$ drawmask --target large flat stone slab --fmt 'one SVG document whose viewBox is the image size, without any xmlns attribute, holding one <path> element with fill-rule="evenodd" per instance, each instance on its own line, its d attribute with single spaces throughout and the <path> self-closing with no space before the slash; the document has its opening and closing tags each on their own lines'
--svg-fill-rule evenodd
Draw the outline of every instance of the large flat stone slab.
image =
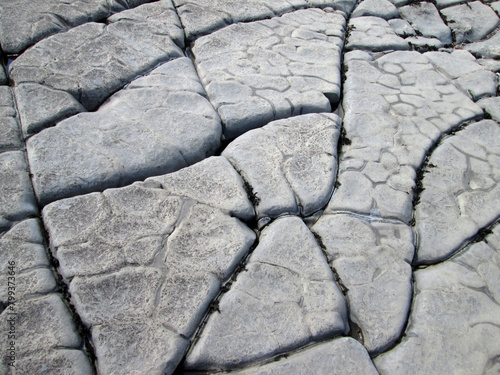
<svg viewBox="0 0 500 375">
<path fill-rule="evenodd" d="M 355 9 L 352 13 L 351 17 L 354 18 L 364 16 L 373 16 L 382 18 L 387 20 L 398 17 L 399 13 L 395 5 L 388 0 L 363 0 Z"/>
<path fill-rule="evenodd" d="M 301 10 L 268 20 L 233 25 L 196 40 L 192 49 L 198 72 L 207 92 L 208 96 L 218 112 L 224 125 L 224 134 L 226 138 L 233 138 L 249 130 L 265 125 L 271 121 L 307 113 L 328 112 L 338 102 L 340 93 L 340 63 L 344 36 L 345 16 L 343 12 L 328 12 L 318 9 Z"/>
<path fill-rule="evenodd" d="M 489 58 L 494 59 L 500 59 L 500 33 L 497 33 L 490 38 L 486 40 L 468 44 L 463 48 L 469 51 L 477 57 Z"/>
<path fill-rule="evenodd" d="M 0 152 L 7 150 L 20 149 L 23 144 L 21 139 L 17 113 L 13 99 L 11 87 L 5 86 L 0 86 Z"/>
<path fill-rule="evenodd" d="M 260 129 L 255 129 L 234 140 L 221 154 L 228 159 L 249 185 L 254 195 L 254 204 L 258 219 L 271 218 L 285 213 L 300 214 L 307 216 L 322 208 L 328 201 L 334 186 L 337 169 L 337 145 L 341 125 L 340 118 L 333 114 L 310 114 L 273 122 Z"/>
<path fill-rule="evenodd" d="M 220 144 L 222 127 L 216 112 L 205 97 L 191 61 L 187 58 L 180 58 L 159 66 L 148 75 L 134 81 L 124 89 L 112 96 L 98 111 L 91 113 L 81 113 L 61 122 L 57 126 L 45 130 L 29 139 L 27 145 L 33 176 L 34 189 L 40 202 L 45 204 L 53 200 L 131 183 L 148 177 L 171 172 L 195 163 L 213 154 Z"/>
<path fill-rule="evenodd" d="M 141 12 L 137 17 L 132 16 L 140 11 L 140 7 L 130 11 L 133 15 L 124 18 L 109 19 L 109 24 L 89 23 L 74 28 L 64 33 L 57 34 L 43 40 L 17 58 L 9 67 L 9 76 L 16 85 L 27 82 L 41 84 L 53 89 L 65 91 L 71 94 L 88 110 L 94 110 L 108 97 L 138 76 L 152 69 L 160 63 L 182 56 L 183 39 L 179 39 L 178 27 L 172 30 L 164 27 L 165 22 L 181 25 L 170 2 L 162 1 L 149 5 L 158 12 L 149 19 L 144 19 Z"/>
<path fill-rule="evenodd" d="M 429 166 L 423 180 L 423 190 L 420 196 L 420 203 L 416 206 L 415 215 L 419 244 L 416 261 L 420 263 L 431 263 L 446 258 L 461 247 L 468 238 L 472 237 L 481 229 L 497 219 L 500 215 L 500 205 L 492 203 L 500 201 L 500 188 L 498 182 L 500 174 L 500 150 L 498 142 L 500 135 L 500 126 L 492 120 L 486 120 L 470 125 L 455 135 L 445 139 L 432 154 L 429 160 Z"/>
<path fill-rule="evenodd" d="M 413 233 L 410 227 L 403 224 L 374 220 L 369 217 L 359 217 L 342 214 L 335 215 L 323 215 L 311 229 L 321 239 L 331 267 L 335 269 L 345 289 L 349 304 L 350 319 L 359 327 L 365 348 L 373 355 L 380 353 L 393 345 L 403 333 L 409 312 L 412 296 L 412 270 L 410 265 L 414 256 Z"/>
<path fill-rule="evenodd" d="M 412 313 L 406 335 L 394 349 L 375 358 L 375 364 L 381 374 L 427 374 L 431 373 L 448 374 L 466 372 L 471 374 L 492 373 L 498 372 L 498 353 L 500 353 L 500 315 L 498 279 L 500 274 L 500 231 L 498 226 L 481 242 L 470 246 L 459 255 L 444 263 L 415 272 L 415 294 Z"/>
<path fill-rule="evenodd" d="M 418 3 L 406 6 L 400 8 L 399 11 L 402 17 L 408 21 L 416 31 L 420 32 L 422 36 L 429 37 L 434 37 L 446 44 L 452 44 L 452 37 L 450 28 L 444 23 L 435 5 L 430 2 L 420 2 Z"/>
<path fill-rule="evenodd" d="M 183 357 L 193 335 L 210 304 L 219 291 L 221 284 L 228 279 L 242 258 L 247 254 L 255 239 L 255 234 L 240 221 L 224 212 L 238 212 L 238 207 L 250 207 L 242 182 L 227 161 L 213 157 L 202 164 L 207 171 L 205 185 L 201 187 L 201 181 L 194 181 L 192 189 L 188 186 L 193 173 L 178 172 L 174 177 L 166 176 L 130 186 L 58 201 L 44 208 L 43 217 L 50 236 L 52 250 L 60 265 L 60 271 L 69 286 L 73 302 L 84 323 L 91 329 L 91 339 L 96 351 L 98 372 L 104 374 L 171 374 Z M 211 207 L 197 201 L 212 197 Z M 175 184 L 163 189 L 161 182 Z M 220 175 L 226 171 L 228 179 L 222 180 Z"/>
<path fill-rule="evenodd" d="M 198 340 L 187 356 L 185 365 L 186 369 L 207 370 L 217 370 L 230 369 L 268 358 L 280 353 L 295 349 L 310 342 L 335 334 L 346 333 L 349 329 L 347 321 L 347 311 L 344 298 L 334 281 L 334 277 L 313 235 L 298 217 L 287 217 L 278 219 L 263 230 L 259 240 L 259 244 L 252 254 L 244 272 L 239 274 L 230 291 L 223 295 L 219 303 L 218 311 L 212 313 Z"/>
</svg>

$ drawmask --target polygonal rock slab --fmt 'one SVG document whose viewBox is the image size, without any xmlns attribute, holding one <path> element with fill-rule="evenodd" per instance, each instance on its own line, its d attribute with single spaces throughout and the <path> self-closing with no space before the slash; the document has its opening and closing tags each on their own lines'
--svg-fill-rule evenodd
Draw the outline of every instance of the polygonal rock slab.
<svg viewBox="0 0 500 375">
<path fill-rule="evenodd" d="M 479 57 L 495 59 L 500 59 L 500 34 L 498 31 L 494 36 L 484 41 L 480 41 L 469 44 L 463 47 L 474 55 L 474 56 Z"/>
<path fill-rule="evenodd" d="M 246 375 L 270 375 L 291 374 L 298 375 L 321 374 L 350 375 L 354 374 L 373 375 L 379 375 L 364 347 L 352 338 L 346 337 L 317 345 L 291 355 L 276 362 L 263 365 L 253 368 L 235 372 L 235 374 Z"/>
<path fill-rule="evenodd" d="M 371 56 L 357 52 L 345 55 L 348 69 L 344 92 L 344 127 L 350 143 L 343 146 L 340 160 L 338 181 L 340 186 L 335 191 L 326 210 L 330 213 L 346 211 L 400 220 L 408 224 L 413 216 L 412 201 L 417 170 L 424 160 L 426 153 L 443 134 L 465 122 L 483 115 L 482 110 L 437 71 L 427 58 L 416 52 L 394 52 L 374 60 Z"/>
<path fill-rule="evenodd" d="M 185 364 L 186 368 L 203 370 L 218 369 L 230 369 L 271 357 L 333 334 L 346 333 L 349 329 L 347 321 L 347 312 L 344 298 L 334 281 L 334 277 L 313 235 L 298 217 L 286 217 L 278 219 L 263 230 L 257 247 L 252 254 L 245 271 L 239 274 L 230 291 L 221 298 L 218 310 L 211 315 L 198 340 L 188 355 Z"/>
<path fill-rule="evenodd" d="M 386 20 L 378 17 L 366 16 L 362 17 L 352 18 L 349 23 L 349 35 L 347 38 L 346 50 L 352 50 L 357 49 L 373 51 L 396 50 L 408 50 L 410 47 L 407 41 L 395 34 L 393 30 Z"/>
<path fill-rule="evenodd" d="M 488 114 L 492 117 L 491 118 L 498 122 L 500 122 L 500 97 L 495 97 L 491 98 L 484 98 L 480 100 L 477 104 Z"/>
<path fill-rule="evenodd" d="M 405 327 L 412 297 L 412 270 L 410 264 L 414 256 L 413 233 L 409 226 L 342 214 L 336 215 L 325 215 L 310 229 L 319 235 L 325 248 L 331 267 L 335 269 L 346 291 L 350 309 L 350 319 L 359 326 L 365 346 L 370 353 L 377 354 L 391 346 L 400 336 Z"/>
<path fill-rule="evenodd" d="M 423 190 L 420 196 L 420 203 L 416 206 L 415 215 L 419 244 L 417 255 L 417 263 L 431 263 L 446 258 L 459 248 L 468 239 L 473 236 L 481 229 L 497 219 L 500 215 L 500 206 L 496 203 L 500 201 L 500 148 L 498 142 L 500 135 L 500 126 L 492 120 L 485 120 L 470 125 L 465 129 L 444 140 L 432 154 L 423 181 Z"/>
<path fill-rule="evenodd" d="M 500 19 L 494 11 L 488 6 L 479 1 L 474 1 L 466 4 L 454 6 L 441 10 L 441 12 L 445 17 L 453 32 L 456 43 L 469 42 L 474 42 L 484 38 L 500 24 Z"/>
<path fill-rule="evenodd" d="M 337 145 L 341 123 L 340 118 L 333 114 L 309 114 L 288 119 L 275 121 L 260 129 L 253 130 L 233 141 L 222 153 L 234 166 L 248 183 L 254 195 L 254 204 L 258 219 L 277 216 L 287 213 L 310 215 L 321 208 L 327 203 L 334 185 L 337 169 Z"/>
<path fill-rule="evenodd" d="M 150 19 L 128 17 L 123 19 L 111 20 L 109 24 L 88 23 L 74 28 L 67 32 L 52 36 L 38 43 L 16 59 L 9 67 L 9 75 L 16 85 L 26 82 L 38 83 L 54 89 L 69 92 L 88 110 L 96 109 L 106 98 L 136 77 L 150 70 L 160 63 L 182 56 L 183 40 L 175 40 L 178 36 L 176 30 L 171 36 L 162 24 L 179 22 L 170 2 L 161 1 L 151 5 L 162 11 Z M 138 7 L 131 12 L 140 12 Z"/>
<path fill-rule="evenodd" d="M 500 273 L 500 227 L 498 226 L 481 242 L 468 247 L 463 252 L 444 263 L 415 271 L 415 297 L 406 335 L 395 348 L 375 358 L 375 364 L 381 374 L 455 374 L 463 372 L 474 374 L 490 374 L 497 373 L 499 369 L 498 358 L 500 351 L 500 293 L 498 280 Z"/>
<path fill-rule="evenodd" d="M 366 16 L 373 16 L 382 18 L 387 20 L 389 19 L 398 17 L 399 15 L 397 8 L 390 1 L 386 0 L 363 0 L 355 9 L 352 13 L 351 18 Z"/>
<path fill-rule="evenodd" d="M 13 149 L 22 147 L 22 143 L 20 135 L 19 126 L 17 120 L 17 113 L 12 95 L 11 88 L 7 86 L 0 86 L 0 151 Z"/>
<path fill-rule="evenodd" d="M 8 228 L 12 222 L 35 216 L 38 212 L 37 206 L 29 176 L 29 170 L 25 155 L 23 151 L 11 151 L 0 153 L 0 231 Z"/>
<path fill-rule="evenodd" d="M 28 140 L 27 147 L 31 163 L 35 191 L 39 200 L 44 204 L 57 199 L 125 184 L 152 176 L 172 172 L 197 162 L 214 153 L 220 144 L 221 134 L 220 120 L 204 94 L 191 61 L 187 58 L 180 58 L 159 66 L 147 76 L 138 79 L 110 98 L 96 113 L 81 113 L 37 134 Z"/>
<path fill-rule="evenodd" d="M 446 44 L 451 44 L 452 42 L 451 30 L 444 22 L 434 4 L 427 2 L 420 2 L 412 5 L 405 6 L 399 9 L 401 16 L 409 22 L 416 31 L 420 32 L 422 36 L 429 37 L 434 37 Z"/>
<path fill-rule="evenodd" d="M 50 235 L 52 249 L 60 264 L 60 272 L 70 285 L 72 300 L 84 323 L 91 327 L 92 341 L 96 351 L 98 371 L 103 374 L 172 374 L 189 346 L 189 340 L 198 326 L 210 303 L 218 293 L 221 283 L 226 281 L 254 242 L 255 234 L 237 219 L 227 215 L 222 211 L 238 213 L 237 206 L 250 207 L 242 182 L 228 163 L 220 158 L 210 158 L 190 173 L 183 171 L 119 189 L 114 189 L 54 202 L 43 209 L 43 217 Z M 199 176 L 206 179 L 205 187 L 196 179 L 190 187 L 188 182 L 201 167 L 214 172 Z M 196 202 L 197 196 L 202 201 L 212 196 L 212 207 Z M 221 173 L 228 171 L 227 181 L 222 181 Z M 163 190 L 161 182 L 174 184 Z"/>
<path fill-rule="evenodd" d="M 314 112 L 330 112 L 332 103 L 337 103 L 340 93 L 340 61 L 344 35 L 345 17 L 342 12 L 328 12 L 318 9 L 307 9 L 298 11 L 268 20 L 242 24 L 236 24 L 199 39 L 195 42 L 192 50 L 201 79 L 206 88 L 208 96 L 220 115 L 225 128 L 224 132 L 225 138 L 233 138 L 251 129 L 262 126 L 273 120 Z"/>
</svg>

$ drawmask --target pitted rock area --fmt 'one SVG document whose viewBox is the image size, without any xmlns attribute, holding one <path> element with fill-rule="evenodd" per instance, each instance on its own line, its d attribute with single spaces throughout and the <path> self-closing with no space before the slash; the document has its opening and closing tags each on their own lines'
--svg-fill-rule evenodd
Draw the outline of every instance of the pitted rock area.
<svg viewBox="0 0 500 375">
<path fill-rule="evenodd" d="M 0 374 L 156 375 L 185 374 L 494 374 L 500 372 L 500 1 L 454 0 L 421 1 L 399 0 L 49 0 L 41 2 L 10 0 L 0 3 Z"/>
</svg>

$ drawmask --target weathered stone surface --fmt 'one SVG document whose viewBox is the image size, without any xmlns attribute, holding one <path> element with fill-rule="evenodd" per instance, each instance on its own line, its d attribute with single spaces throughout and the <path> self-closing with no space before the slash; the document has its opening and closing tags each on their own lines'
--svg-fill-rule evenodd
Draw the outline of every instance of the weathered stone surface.
<svg viewBox="0 0 500 375">
<path fill-rule="evenodd" d="M 254 242 L 255 234 L 237 219 L 232 218 L 215 208 L 193 201 L 199 197 L 200 201 L 214 196 L 213 206 L 221 206 L 225 211 L 236 212 L 235 204 L 248 205 L 243 196 L 241 182 L 230 176 L 227 182 L 220 182 L 220 172 L 206 175 L 206 185 L 195 191 L 200 182 L 194 181 L 194 188 L 187 185 L 193 174 L 182 171 L 173 176 L 153 179 L 124 188 L 110 190 L 55 202 L 44 208 L 43 217 L 49 232 L 53 252 L 60 263 L 60 272 L 69 283 L 73 302 L 84 323 L 91 327 L 92 340 L 96 349 L 98 372 L 105 374 L 171 374 L 183 357 L 189 345 L 189 339 L 198 326 L 208 306 L 218 292 L 221 284 L 228 278 Z M 220 159 L 213 158 L 203 163 L 208 169 L 227 168 Z M 173 186 L 162 189 L 159 181 L 170 182 Z M 220 196 L 227 196 L 230 202 L 221 202 Z M 199 169 L 199 165 L 193 167 L 195 172 Z"/>
<path fill-rule="evenodd" d="M 422 2 L 406 6 L 399 9 L 401 16 L 409 22 L 416 31 L 421 33 L 424 37 L 434 37 L 442 41 L 443 43 L 448 44 L 452 43 L 451 31 L 449 27 L 443 22 L 435 5 L 429 2 Z"/>
<path fill-rule="evenodd" d="M 415 172 L 423 161 L 426 153 L 442 134 L 469 120 L 482 116 L 482 110 L 462 93 L 434 68 L 427 58 L 416 52 L 395 52 L 371 61 L 369 56 L 351 58 L 349 53 L 346 57 L 348 69 L 345 85 L 343 107 L 345 111 L 344 122 L 347 137 L 352 144 L 343 146 L 338 175 L 339 187 L 334 193 L 326 211 L 330 212 L 347 211 L 396 219 L 408 223 L 412 217 L 412 192 L 416 176 Z"/>
<path fill-rule="evenodd" d="M 435 49 L 443 47 L 445 45 L 443 42 L 436 38 L 427 38 L 425 37 L 418 36 L 414 37 L 409 37 L 405 39 L 408 42 L 415 47 L 415 49 L 419 51 L 424 50 L 424 51 L 431 50 L 435 50 Z"/>
<path fill-rule="evenodd" d="M 496 1 L 494 2 L 487 4 L 498 14 L 500 14 L 500 1 Z"/>
<path fill-rule="evenodd" d="M 67 32 L 52 36 L 40 42 L 20 56 L 9 66 L 9 76 L 16 85 L 26 82 L 39 83 L 54 89 L 68 92 L 81 102 L 83 106 L 89 110 L 95 109 L 110 95 L 139 75 L 150 70 L 160 63 L 182 56 L 182 41 L 176 40 L 177 34 L 169 35 L 162 24 L 179 22 L 169 1 L 161 1 L 149 6 L 158 8 L 160 14 L 148 19 L 129 17 L 117 20 L 107 25 L 95 23 L 88 23 L 74 28 Z M 130 12 L 140 12 L 139 7 Z"/>
<path fill-rule="evenodd" d="M 273 122 L 260 129 L 253 130 L 233 141 L 222 153 L 249 184 L 255 197 L 254 202 L 257 218 L 274 217 L 287 213 L 310 215 L 324 206 L 330 197 L 335 181 L 337 169 L 337 145 L 341 124 L 340 119 L 335 114 L 310 114 Z"/>
<path fill-rule="evenodd" d="M 0 152 L 6 149 L 9 150 L 20 148 L 22 145 L 16 111 L 10 87 L 4 86 L 0 86 Z"/>
<path fill-rule="evenodd" d="M 500 62 L 499 60 L 489 59 L 478 59 L 477 62 L 481 65 L 487 69 L 492 71 L 498 73 L 500 72 Z"/>
<path fill-rule="evenodd" d="M 363 0 L 354 10 L 351 15 L 352 18 L 363 16 L 373 16 L 383 18 L 387 20 L 392 18 L 396 18 L 400 15 L 397 9 L 389 0 Z"/>
<path fill-rule="evenodd" d="M 450 6 L 467 2 L 467 0 L 436 0 L 435 5 L 440 9 L 445 8 Z"/>
<path fill-rule="evenodd" d="M 420 203 L 416 206 L 415 215 L 419 244 L 416 259 L 418 263 L 431 263 L 448 257 L 462 245 L 464 241 L 473 236 L 482 228 L 500 217 L 500 206 L 491 203 L 500 201 L 500 188 L 499 184 L 500 174 L 500 150 L 498 142 L 500 135 L 500 126 L 492 120 L 485 120 L 473 124 L 444 141 L 432 154 L 429 161 L 431 166 L 423 179 L 423 191 L 420 196 Z"/>
<path fill-rule="evenodd" d="M 0 24 L 0 42 L 3 50 L 9 53 L 19 53 L 27 47 L 50 35 L 65 31 L 72 27 L 91 21 L 103 20 L 112 14 L 128 8 L 137 6 L 148 0 L 129 0 L 125 1 L 113 0 L 98 0 L 92 1 L 76 0 L 69 3 L 56 0 L 45 0 L 41 2 L 34 2 L 23 0 L 12 0 L 0 4 L 0 12 L 2 16 Z"/>
<path fill-rule="evenodd" d="M 241 371 L 234 373 L 244 375 L 266 375 L 293 374 L 297 375 L 322 374 L 350 375 L 354 374 L 379 375 L 363 346 L 351 338 L 346 337 L 326 342 L 289 356 L 276 362 Z"/>
<path fill-rule="evenodd" d="M 412 36 L 416 35 L 415 31 L 407 21 L 402 19 L 392 19 L 388 21 L 388 22 L 396 34 L 403 37 Z"/>
<path fill-rule="evenodd" d="M 186 369 L 229 369 L 260 360 L 297 348 L 312 341 L 337 333 L 346 333 L 348 329 L 346 305 L 344 298 L 334 281 L 334 276 L 312 234 L 300 219 L 295 217 L 287 217 L 278 219 L 262 231 L 258 246 L 252 254 L 245 272 L 240 273 L 230 291 L 221 298 L 217 312 L 211 315 L 199 339 L 186 358 Z"/>
<path fill-rule="evenodd" d="M 0 53 L 0 85 L 8 84 L 7 83 L 7 78 L 2 62 L 1 62 L 3 59 L 2 55 Z"/>
<path fill-rule="evenodd" d="M 433 65 L 446 75 L 457 87 L 470 96 L 473 100 L 477 100 L 485 96 L 495 95 L 498 87 L 498 79 L 496 74 L 484 68 L 474 60 L 460 54 L 449 54 L 445 52 L 429 52 L 424 55 L 431 61 Z"/>
<path fill-rule="evenodd" d="M 484 41 L 480 41 L 466 45 L 464 48 L 470 52 L 477 57 L 489 58 L 494 59 L 500 59 L 500 33 L 497 33 L 489 39 Z"/>
<path fill-rule="evenodd" d="M 125 89 L 112 96 L 96 113 L 81 113 L 28 139 L 27 148 L 32 168 L 34 188 L 38 198 L 42 204 L 61 198 L 121 185 L 149 177 L 174 171 L 197 162 L 214 153 L 220 144 L 221 134 L 220 120 L 204 94 L 191 61 L 187 58 L 180 58 L 159 66 L 148 75 L 135 80 Z"/>
<path fill-rule="evenodd" d="M 412 296 L 412 270 L 410 264 L 414 256 L 413 233 L 407 225 L 373 220 L 368 217 L 362 218 L 350 215 L 339 214 L 335 215 L 325 215 L 310 229 L 319 235 L 324 245 L 331 267 L 336 270 L 342 283 L 345 287 L 350 309 L 350 319 L 359 326 L 367 350 L 373 354 L 380 353 L 392 345 L 401 335 L 406 323 Z"/>
<path fill-rule="evenodd" d="M 431 373 L 448 374 L 465 372 L 472 374 L 492 374 L 498 371 L 498 353 L 500 353 L 500 299 L 498 279 L 500 272 L 500 231 L 498 225 L 485 240 L 467 248 L 459 255 L 444 263 L 415 272 L 415 294 L 413 308 L 406 334 L 401 343 L 392 350 L 375 358 L 375 364 L 381 374 L 427 374 Z"/>
<path fill-rule="evenodd" d="M 373 51 L 398 50 L 408 50 L 410 47 L 408 43 L 402 38 L 395 34 L 393 30 L 386 20 L 376 17 L 359 17 L 351 19 L 349 23 L 350 33 L 347 39 L 346 49 L 350 50 L 357 49 Z"/>
<path fill-rule="evenodd" d="M 492 98 L 484 98 L 477 102 L 477 103 L 485 112 L 491 116 L 491 118 L 498 122 L 500 122 L 500 97 L 496 97 Z"/>
<path fill-rule="evenodd" d="M 84 107 L 68 92 L 57 90 L 35 83 L 22 83 L 14 90 L 20 115 L 23 133 L 25 138 L 37 133 L 47 127 L 51 126 L 64 119 L 78 113 L 86 111 Z"/>
<path fill-rule="evenodd" d="M 233 138 L 251 129 L 262 126 L 273 120 L 314 112 L 330 112 L 332 103 L 337 103 L 340 95 L 340 60 L 344 37 L 345 17 L 342 12 L 329 13 L 319 9 L 307 9 L 298 11 L 268 20 L 242 24 L 236 24 L 199 39 L 194 43 L 193 52 L 200 77 L 206 88 L 209 97 L 219 113 L 225 127 L 224 134 L 226 138 Z"/>
<path fill-rule="evenodd" d="M 500 20 L 496 13 L 488 6 L 479 1 L 474 1 L 466 4 L 453 6 L 440 11 L 446 18 L 449 25 L 453 31 L 455 42 L 459 43 L 466 42 L 474 42 L 484 38 L 500 24 Z"/>
<path fill-rule="evenodd" d="M 36 215 L 38 211 L 30 180 L 28 167 L 25 155 L 23 151 L 8 151 L 0 154 L 0 231 L 8 228 L 13 222 L 27 218 Z"/>
</svg>

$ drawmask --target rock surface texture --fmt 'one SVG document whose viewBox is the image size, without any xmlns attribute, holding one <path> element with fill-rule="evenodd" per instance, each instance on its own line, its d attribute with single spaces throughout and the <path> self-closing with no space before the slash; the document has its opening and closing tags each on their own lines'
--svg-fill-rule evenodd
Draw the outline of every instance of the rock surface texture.
<svg viewBox="0 0 500 375">
<path fill-rule="evenodd" d="M 0 3 L 0 375 L 55 375 L 291 374 L 386 375 L 497 374 L 500 370 L 500 95 L 500 2 L 459 0 L 74 0 L 6 0 Z"/>
</svg>

